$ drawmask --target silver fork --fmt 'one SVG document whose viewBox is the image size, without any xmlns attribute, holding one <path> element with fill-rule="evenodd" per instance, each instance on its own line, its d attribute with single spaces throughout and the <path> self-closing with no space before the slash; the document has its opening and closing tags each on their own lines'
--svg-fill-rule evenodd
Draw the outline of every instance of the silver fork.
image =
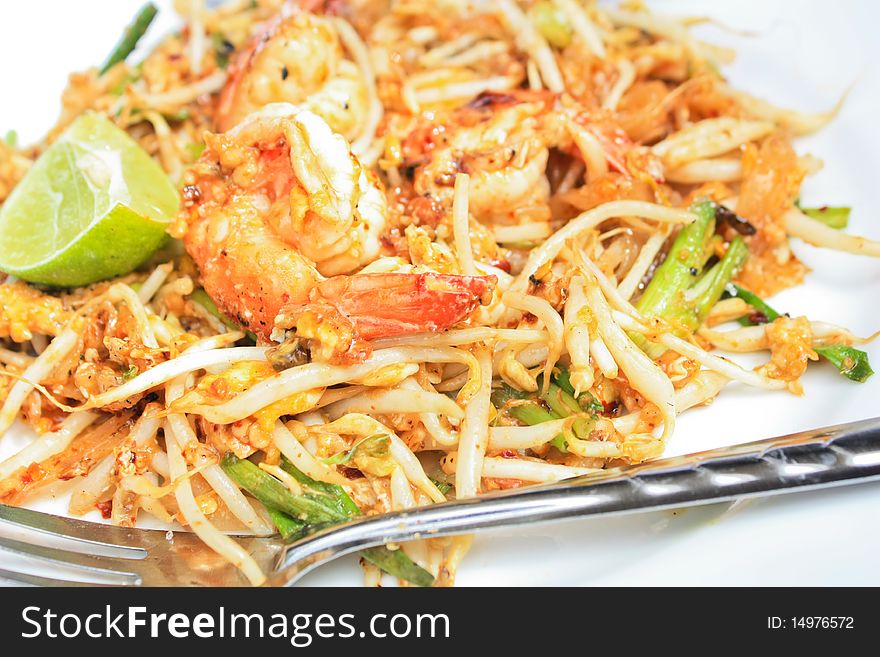
<svg viewBox="0 0 880 657">
<path fill-rule="evenodd" d="M 691 506 L 742 498 L 807 490 L 880 479 L 880 417 L 686 456 L 669 458 L 634 466 L 612 469 L 555 483 L 446 503 L 411 511 L 362 518 L 324 530 L 287 546 L 278 538 L 241 538 L 242 543 L 269 575 L 268 585 L 291 585 L 310 570 L 326 562 L 367 547 L 410 540 L 576 518 Z M 0 505 L 0 551 L 34 563 L 49 574 L 37 575 L 0 563 L 0 577 L 16 582 L 43 585 L 105 584 L 110 585 L 201 585 L 234 586 L 246 584 L 239 572 L 189 533 L 117 528 Z M 44 539 L 69 545 L 52 547 L 41 544 Z M 29 538 L 14 535 L 16 531 L 30 534 Z"/>
</svg>

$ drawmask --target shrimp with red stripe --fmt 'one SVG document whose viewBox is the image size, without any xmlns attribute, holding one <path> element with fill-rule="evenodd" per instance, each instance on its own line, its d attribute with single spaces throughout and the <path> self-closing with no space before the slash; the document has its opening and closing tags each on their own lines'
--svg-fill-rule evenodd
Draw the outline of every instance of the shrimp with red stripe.
<svg viewBox="0 0 880 657">
<path fill-rule="evenodd" d="M 184 245 L 200 270 L 202 285 L 221 310 L 265 342 L 280 341 L 292 334 L 308 343 L 314 357 L 335 362 L 352 362 L 369 356 L 368 340 L 424 331 L 442 331 L 464 320 L 477 306 L 491 298 L 495 277 L 442 275 L 434 273 L 357 273 L 380 255 L 387 211 L 385 197 L 375 176 L 361 165 L 346 141 L 314 113 L 286 104 L 271 104 L 226 133 L 206 136 L 206 151 L 186 175 L 184 185 L 185 207 L 171 232 L 184 240 Z"/>
</svg>

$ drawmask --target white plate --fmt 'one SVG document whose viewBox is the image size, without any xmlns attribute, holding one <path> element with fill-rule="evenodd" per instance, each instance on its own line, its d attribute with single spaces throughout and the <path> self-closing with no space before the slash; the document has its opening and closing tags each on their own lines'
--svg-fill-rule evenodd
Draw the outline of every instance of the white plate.
<svg viewBox="0 0 880 657">
<path fill-rule="evenodd" d="M 880 543 L 876 506 L 880 499 L 880 484 L 862 486 L 674 513 L 654 513 L 623 518 L 583 521 L 479 537 L 459 572 L 459 585 L 793 585 L 879 585 L 876 556 Z M 708 3 L 697 0 L 669 0 L 650 3 L 660 12 L 713 16 L 728 25 L 758 33 L 748 38 L 710 27 L 700 28 L 707 39 L 738 47 L 738 61 L 725 71 L 736 86 L 780 104 L 813 111 L 829 108 L 850 85 L 856 84 L 839 118 L 819 135 L 798 142 L 799 152 L 810 152 L 824 159 L 827 167 L 803 186 L 805 203 L 855 206 L 850 231 L 880 238 L 875 197 L 880 139 L 876 121 L 880 113 L 880 45 L 875 32 L 880 19 L 880 4 L 849 0 L 830 3 L 822 0 L 733 0 Z M 14 127 L 25 140 L 38 138 L 54 121 L 67 73 L 100 62 L 142 0 L 62 2 L 58 0 L 32 0 L 4 6 L 0 20 L 0 78 L 4 91 L 0 111 L 0 132 Z M 713 406 L 688 412 L 682 417 L 668 453 L 678 454 L 879 415 L 880 373 L 863 385 L 848 382 L 826 365 L 813 366 L 803 380 L 806 393 L 801 399 L 785 393 L 763 393 L 731 386 Z M 779 295 L 772 303 L 782 310 L 842 324 L 864 336 L 880 328 L 880 261 L 817 250 L 799 243 L 794 248 L 812 269 L 805 286 Z M 310 585 L 358 584 L 360 575 L 353 559 L 321 569 L 303 582 Z M 27 442 L 24 435 L 5 437 L 0 445 L 0 459 Z M 175 26 L 166 1 L 152 35 Z M 39 508 L 62 512 L 63 500 L 41 500 Z M 880 347 L 867 348 L 880 372 Z"/>
</svg>

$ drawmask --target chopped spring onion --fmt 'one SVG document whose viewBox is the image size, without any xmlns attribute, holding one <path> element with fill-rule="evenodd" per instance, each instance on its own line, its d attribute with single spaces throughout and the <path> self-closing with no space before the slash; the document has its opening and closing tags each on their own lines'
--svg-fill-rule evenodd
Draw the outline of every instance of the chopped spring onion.
<svg viewBox="0 0 880 657">
<path fill-rule="evenodd" d="M 125 60 L 135 49 L 139 41 L 143 36 L 158 13 L 158 9 L 152 2 L 148 2 L 138 12 L 132 22 L 127 28 L 114 48 L 99 70 L 99 74 L 102 75 L 115 65 Z"/>
<path fill-rule="evenodd" d="M 235 50 L 235 46 L 221 32 L 215 32 L 212 36 L 212 45 L 215 53 L 216 65 L 222 69 L 226 69 L 229 64 L 231 56 Z"/>
<path fill-rule="evenodd" d="M 190 296 L 193 300 L 204 308 L 211 315 L 217 319 L 225 326 L 232 331 L 243 331 L 247 337 L 255 343 L 257 342 L 256 335 L 250 331 L 245 330 L 236 322 L 221 312 L 215 303 L 203 288 L 196 288 Z"/>
<path fill-rule="evenodd" d="M 843 376 L 860 383 L 866 381 L 873 373 L 867 353 L 851 346 L 839 344 L 815 347 L 815 351 L 834 365 Z M 759 297 L 753 293 L 737 285 L 729 285 L 726 291 L 730 296 L 741 298 L 753 308 L 755 313 L 739 319 L 740 324 L 746 326 L 771 322 L 779 318 L 780 314 Z"/>
<path fill-rule="evenodd" d="M 729 245 L 725 254 L 719 262 L 709 269 L 691 289 L 686 296 L 691 305 L 691 315 L 687 320 L 687 325 L 692 331 L 698 329 L 722 295 L 726 286 L 740 270 L 748 256 L 748 249 L 743 239 L 737 236 Z"/>
<path fill-rule="evenodd" d="M 680 231 L 663 263 L 659 266 L 635 307 L 644 315 L 650 317 L 661 317 L 669 322 L 677 331 L 678 337 L 684 337 L 686 333 L 696 331 L 724 292 L 725 287 L 742 267 L 748 255 L 748 248 L 740 235 L 731 241 L 723 258 L 708 270 L 703 271 L 714 249 L 716 218 L 723 207 L 711 201 L 702 201 L 691 207 L 698 220 L 686 226 Z M 639 335 L 632 339 L 653 358 L 657 358 L 665 351 L 664 347 L 649 342 Z"/>
<path fill-rule="evenodd" d="M 659 317 L 689 325 L 693 320 L 693 309 L 685 300 L 686 293 L 699 279 L 700 274 L 711 254 L 712 239 L 715 227 L 716 204 L 706 201 L 695 205 L 692 210 L 697 217 L 695 221 L 682 228 L 662 264 L 658 267 L 636 306 L 640 313 L 649 317 Z"/>
<path fill-rule="evenodd" d="M 573 36 L 573 28 L 564 12 L 552 2 L 543 1 L 537 3 L 529 13 L 533 22 L 540 33 L 547 41 L 551 45 L 559 49 L 565 48 L 571 43 Z"/>
<path fill-rule="evenodd" d="M 278 530 L 283 540 L 288 541 L 295 540 L 303 535 L 306 524 L 289 516 L 273 507 L 267 506 L 266 508 L 273 523 Z"/>
<path fill-rule="evenodd" d="M 817 347 L 815 351 L 834 365 L 842 375 L 856 382 L 865 382 L 873 373 L 867 353 L 861 350 L 845 345 L 828 345 L 830 346 Z"/>
<path fill-rule="evenodd" d="M 431 479 L 432 483 L 437 487 L 440 492 L 446 495 L 453 489 L 453 485 L 447 482 L 442 481 L 432 478 Z"/>
<path fill-rule="evenodd" d="M 590 393 L 583 393 L 576 400 L 565 368 L 558 368 L 546 390 L 538 396 L 516 390 L 506 384 L 492 392 L 492 401 L 496 408 L 504 412 L 513 419 L 530 426 L 589 412 L 594 418 L 585 417 L 576 419 L 571 426 L 572 438 L 576 440 L 586 440 L 593 428 L 595 416 L 603 407 Z M 559 434 L 549 443 L 561 451 L 569 451 L 570 444 L 565 434 Z M 539 379 L 539 389 L 543 388 Z"/>
<path fill-rule="evenodd" d="M 561 367 L 557 367 L 554 371 L 553 378 L 553 382 L 569 394 L 576 399 L 582 411 L 594 414 L 598 414 L 605 409 L 599 400 L 586 390 L 577 396 L 570 380 L 570 374 L 567 368 Z"/>
<path fill-rule="evenodd" d="M 741 325 L 748 326 L 771 322 L 780 317 L 780 314 L 755 294 L 735 284 L 732 284 L 727 287 L 727 293 L 732 297 L 736 297 L 740 298 L 753 308 L 755 312 L 761 314 L 757 317 L 753 315 L 743 317 L 738 320 Z"/>
<path fill-rule="evenodd" d="M 847 228 L 851 212 L 851 208 L 842 206 L 838 207 L 825 206 L 816 208 L 806 208 L 798 205 L 798 208 L 806 215 L 834 229 L 843 229 Z"/>
<path fill-rule="evenodd" d="M 316 500 L 314 495 L 309 494 L 300 496 L 293 495 L 284 484 L 249 461 L 235 457 L 232 453 L 226 453 L 221 464 L 223 470 L 239 484 L 265 505 L 271 507 L 307 524 L 324 524 L 339 521 L 338 513 L 328 509 L 322 501 Z"/>
<path fill-rule="evenodd" d="M 331 524 L 336 524 L 360 515 L 360 510 L 342 487 L 314 480 L 297 469 L 290 461 L 283 459 L 281 468 L 312 491 L 303 495 L 295 495 L 281 482 L 249 461 L 241 459 L 228 452 L 221 461 L 222 468 L 232 479 L 266 506 L 274 523 L 285 540 L 297 539 L 306 532 Z M 433 576 L 414 562 L 401 549 L 392 550 L 384 546 L 362 550 L 363 558 L 389 574 L 419 586 L 431 586 L 434 581 Z"/>
<path fill-rule="evenodd" d="M 301 484 L 315 493 L 323 496 L 322 501 L 332 501 L 335 509 L 341 514 L 350 517 L 360 514 L 360 509 L 342 488 L 338 485 L 317 480 L 304 473 L 285 457 L 282 458 L 281 468 Z"/>
<path fill-rule="evenodd" d="M 201 156 L 207 146 L 202 142 L 194 142 L 189 144 L 185 148 L 187 154 L 192 161 L 197 160 Z"/>
<path fill-rule="evenodd" d="M 324 464 L 333 465 L 344 464 L 350 461 L 355 455 L 358 450 L 362 448 L 366 448 L 375 447 L 382 443 L 386 444 L 386 451 L 389 440 L 387 434 L 376 434 L 364 438 L 356 443 L 352 448 L 347 451 L 339 453 L 329 458 L 323 460 Z"/>
<path fill-rule="evenodd" d="M 386 547 L 374 547 L 363 550 L 361 554 L 364 559 L 383 571 L 420 587 L 431 587 L 434 582 L 434 577 L 426 570 L 422 568 L 411 559 L 400 549 L 392 550 Z"/>
</svg>

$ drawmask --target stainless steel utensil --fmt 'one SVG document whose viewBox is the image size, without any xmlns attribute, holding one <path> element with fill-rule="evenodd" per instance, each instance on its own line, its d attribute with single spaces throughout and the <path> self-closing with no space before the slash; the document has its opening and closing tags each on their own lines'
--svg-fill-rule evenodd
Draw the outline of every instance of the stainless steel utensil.
<svg viewBox="0 0 880 657">
<path fill-rule="evenodd" d="M 370 546 L 529 524 L 697 505 L 728 500 L 808 490 L 880 479 L 880 418 L 791 434 L 791 435 L 605 471 L 550 484 L 519 489 L 402 512 L 360 518 L 349 523 L 323 530 L 287 546 L 278 538 L 242 538 L 243 543 L 269 575 L 269 585 L 289 585 L 320 564 Z M 175 532 L 169 541 L 166 531 L 118 528 L 0 505 L 0 551 L 37 564 L 52 575 L 36 576 L 0 563 L 0 577 L 23 583 L 59 585 L 81 583 L 119 585 L 207 585 L 230 586 L 246 584 L 239 572 L 187 532 Z M 65 547 L 48 547 L 41 544 L 45 540 L 67 542 Z M 30 538 L 12 535 L 17 531 L 31 534 Z"/>
</svg>

